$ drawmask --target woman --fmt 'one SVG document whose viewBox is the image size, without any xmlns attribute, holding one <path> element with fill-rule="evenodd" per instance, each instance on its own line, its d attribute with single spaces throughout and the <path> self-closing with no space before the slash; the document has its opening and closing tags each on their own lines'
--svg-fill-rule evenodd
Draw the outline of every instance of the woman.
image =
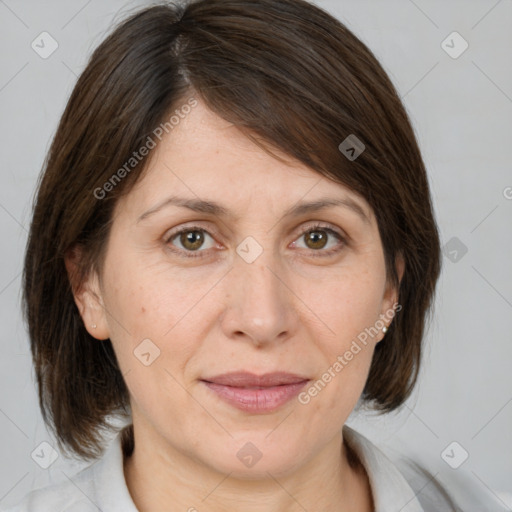
<svg viewBox="0 0 512 512">
<path fill-rule="evenodd" d="M 74 89 L 55 136 L 37 194 L 24 267 L 24 301 L 43 416 L 64 449 L 94 463 L 68 482 L 32 492 L 16 510 L 262 511 L 335 510 L 341 512 L 456 510 L 439 488 L 419 493 L 375 445 L 344 423 L 360 399 L 382 413 L 397 409 L 411 393 L 418 375 L 424 329 L 440 270 L 440 244 L 424 165 L 411 125 L 395 89 L 373 54 L 347 28 L 324 11 L 301 0 L 202 0 L 177 7 L 169 4 L 143 9 L 124 22 L 98 47 Z M 106 448 L 103 435 L 120 416 L 127 424 Z"/>
</svg>

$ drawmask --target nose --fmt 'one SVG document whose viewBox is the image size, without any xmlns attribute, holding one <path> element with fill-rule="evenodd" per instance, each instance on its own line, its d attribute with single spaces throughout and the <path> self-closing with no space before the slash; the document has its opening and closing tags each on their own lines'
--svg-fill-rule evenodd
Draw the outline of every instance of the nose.
<svg viewBox="0 0 512 512">
<path fill-rule="evenodd" d="M 296 309 L 297 298 L 286 279 L 286 271 L 276 258 L 273 258 L 270 250 L 264 252 L 251 264 L 236 255 L 233 268 L 224 279 L 226 301 L 221 319 L 221 325 L 224 333 L 229 339 L 238 340 L 247 340 L 258 346 L 262 346 L 287 339 L 293 335 L 297 329 L 298 317 Z"/>
</svg>

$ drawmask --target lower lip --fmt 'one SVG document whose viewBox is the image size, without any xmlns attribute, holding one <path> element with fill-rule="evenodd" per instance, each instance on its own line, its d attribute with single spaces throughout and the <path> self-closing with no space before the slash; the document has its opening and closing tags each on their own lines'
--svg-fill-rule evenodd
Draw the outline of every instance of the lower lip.
<svg viewBox="0 0 512 512">
<path fill-rule="evenodd" d="M 306 385 L 308 381 L 304 381 L 297 383 L 276 386 L 259 389 L 242 388 L 223 385 L 205 381 L 201 381 L 221 398 L 231 405 L 241 410 L 256 413 L 262 413 L 274 411 L 279 408 L 299 394 L 301 389 Z"/>
</svg>

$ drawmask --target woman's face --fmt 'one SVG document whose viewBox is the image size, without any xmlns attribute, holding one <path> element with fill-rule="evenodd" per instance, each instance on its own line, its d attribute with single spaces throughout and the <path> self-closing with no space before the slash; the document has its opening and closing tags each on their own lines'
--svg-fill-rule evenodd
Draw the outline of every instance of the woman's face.
<svg viewBox="0 0 512 512">
<path fill-rule="evenodd" d="M 329 448 L 361 395 L 368 373 L 375 345 L 383 336 L 382 325 L 389 325 L 396 294 L 386 285 L 384 256 L 374 214 L 364 199 L 296 162 L 290 165 L 277 161 L 200 103 L 157 146 L 147 173 L 131 192 L 117 203 L 108 244 L 101 287 L 95 278 L 88 283 L 99 297 L 99 304 L 87 304 L 82 312 L 90 333 L 100 339 L 110 337 L 130 394 L 136 434 L 153 439 L 167 453 L 176 453 L 221 472 L 256 477 L 268 471 L 277 476 L 300 466 Z M 215 377 L 232 372 L 247 372 L 256 376 L 277 372 L 293 374 L 285 387 L 281 377 L 260 382 L 264 389 L 254 389 L 255 381 L 222 381 Z M 341 201 L 338 205 L 315 209 L 303 206 L 318 201 Z M 376 326 L 380 331 L 373 337 L 364 330 Z M 190 208 L 169 202 L 171 197 L 183 204 L 186 200 Z"/>
</svg>

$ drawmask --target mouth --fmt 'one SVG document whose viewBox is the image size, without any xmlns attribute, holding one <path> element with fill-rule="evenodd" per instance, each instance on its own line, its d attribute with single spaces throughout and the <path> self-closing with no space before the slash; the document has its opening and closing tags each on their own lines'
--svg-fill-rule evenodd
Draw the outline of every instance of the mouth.
<svg viewBox="0 0 512 512">
<path fill-rule="evenodd" d="M 283 372 L 277 372 L 261 375 L 257 375 L 247 372 L 233 372 L 200 380 L 203 384 L 225 402 L 238 409 L 253 413 L 265 413 L 272 412 L 282 407 L 298 394 L 310 379 L 304 376 Z"/>
</svg>

